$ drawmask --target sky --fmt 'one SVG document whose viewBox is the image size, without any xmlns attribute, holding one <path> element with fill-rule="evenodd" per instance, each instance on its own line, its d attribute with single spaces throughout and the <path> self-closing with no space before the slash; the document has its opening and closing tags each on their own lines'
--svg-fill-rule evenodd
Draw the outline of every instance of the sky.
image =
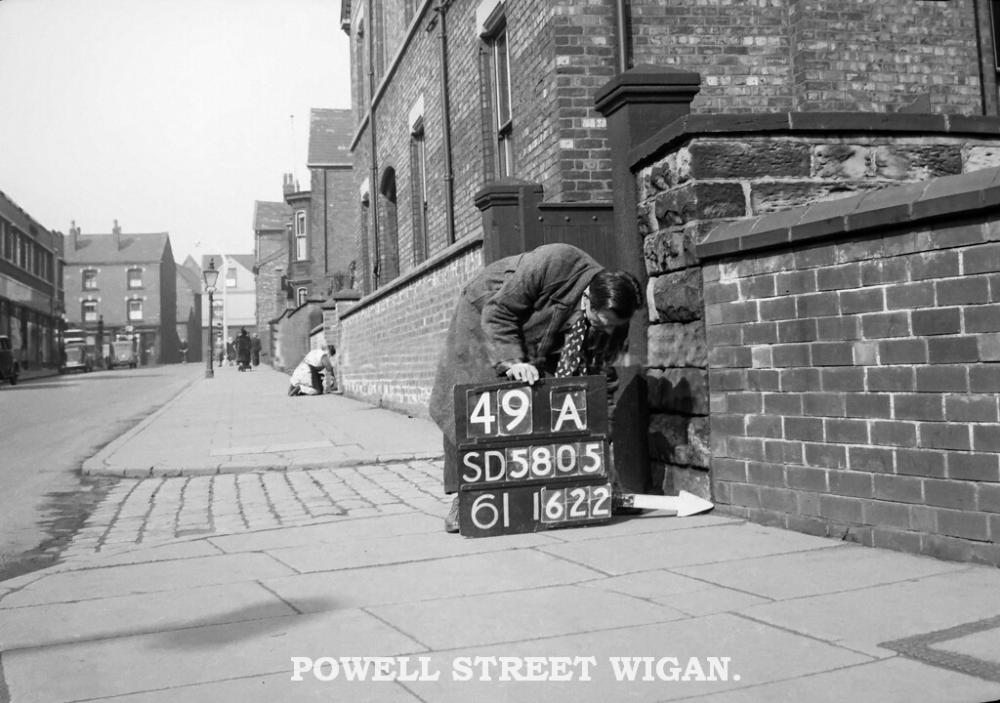
<svg viewBox="0 0 1000 703">
<path fill-rule="evenodd" d="M 125 233 L 168 232 L 176 261 L 211 253 L 253 253 L 253 201 L 282 201 L 282 173 L 294 173 L 303 189 L 308 189 L 307 152 L 310 108 L 350 108 L 348 37 L 340 28 L 340 3 L 336 0 L 0 0 L 0 190 L 44 227 L 67 234 L 73 220 L 84 234 L 109 234 L 115 219 Z"/>
</svg>

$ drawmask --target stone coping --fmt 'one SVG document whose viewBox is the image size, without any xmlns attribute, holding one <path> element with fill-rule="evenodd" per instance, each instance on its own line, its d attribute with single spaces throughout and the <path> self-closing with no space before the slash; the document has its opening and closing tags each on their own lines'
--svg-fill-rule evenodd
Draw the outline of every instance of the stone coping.
<svg viewBox="0 0 1000 703">
<path fill-rule="evenodd" d="M 936 178 L 928 181 L 881 189 L 834 200 L 826 200 L 773 213 L 722 223 L 712 229 L 696 247 L 696 253 L 701 261 L 758 250 L 808 244 L 818 240 L 847 234 L 859 235 L 871 232 L 882 233 L 887 227 L 908 226 L 948 216 L 963 217 L 978 212 L 1000 207 L 1000 166 L 963 174 Z"/>
<path fill-rule="evenodd" d="M 675 120 L 629 152 L 628 161 L 635 171 L 694 137 L 705 135 L 728 136 L 740 134 L 809 133 L 823 132 L 842 133 L 884 133 L 900 136 L 907 134 L 934 134 L 948 136 L 978 136 L 995 139 L 1000 137 L 1000 118 L 993 117 L 935 114 L 838 112 L 781 112 L 777 113 L 732 114 L 728 113 L 688 115 Z"/>
<path fill-rule="evenodd" d="M 413 281 L 420 278 L 430 271 L 449 262 L 475 247 L 482 246 L 484 239 L 481 232 L 461 240 L 432 256 L 413 269 L 395 279 L 368 295 L 363 297 L 352 307 L 338 316 L 340 320 L 344 320 L 408 285 Z"/>
</svg>

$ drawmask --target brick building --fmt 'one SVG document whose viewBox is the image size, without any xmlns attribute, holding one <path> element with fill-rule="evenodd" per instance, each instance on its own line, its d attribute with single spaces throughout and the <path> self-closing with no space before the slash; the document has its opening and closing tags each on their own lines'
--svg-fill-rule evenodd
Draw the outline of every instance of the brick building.
<svg viewBox="0 0 1000 703">
<path fill-rule="evenodd" d="M 261 341 L 261 363 L 270 364 L 273 358 L 274 344 L 270 323 L 284 311 L 289 303 L 286 275 L 289 257 L 289 237 L 292 213 L 291 208 L 283 202 L 256 201 L 254 205 L 253 223 L 254 231 L 254 269 L 256 285 L 256 331 Z"/>
<path fill-rule="evenodd" d="M 350 151 L 350 142 L 353 126 L 353 116 L 350 110 L 313 108 L 311 112 L 307 165 L 310 174 L 311 196 L 307 222 L 309 259 L 312 264 L 312 283 L 307 297 L 325 299 L 339 290 L 355 288 L 358 269 L 358 253 L 356 233 L 350 217 L 355 208 L 353 163 Z"/>
<path fill-rule="evenodd" d="M 63 272 L 63 235 L 45 228 L 6 195 L 0 191 L 0 334 L 9 337 L 17 360 L 22 368 L 33 368 L 44 365 L 55 365 L 59 364 L 58 347 L 64 309 Z"/>
<path fill-rule="evenodd" d="M 110 234 L 83 234 L 74 223 L 65 242 L 65 263 L 66 312 L 69 326 L 82 329 L 95 336 L 102 326 L 106 341 L 128 334 L 135 341 L 141 363 L 171 363 L 177 360 L 178 338 L 176 323 L 176 296 L 177 274 L 168 233 L 124 233 L 116 220 Z"/>
<path fill-rule="evenodd" d="M 456 0 L 450 3 L 342 2 L 342 25 L 352 42 L 356 232 L 361 247 L 363 299 L 339 314 L 341 381 L 347 393 L 411 412 L 425 412 L 438 351 L 457 292 L 484 262 L 549 241 L 577 242 L 609 266 L 630 269 L 647 281 L 648 315 L 633 324 L 626 375 L 631 425 L 642 426 L 640 441 L 615 443 L 649 468 L 654 490 L 692 489 L 751 519 L 888 546 L 999 563 L 994 424 L 988 401 L 975 397 L 972 379 L 992 378 L 994 358 L 984 310 L 1000 301 L 990 283 L 963 289 L 964 262 L 994 260 L 988 211 L 994 180 L 986 171 L 1000 164 L 996 58 L 989 2 L 711 1 L 681 6 L 652 1 Z M 934 214 L 920 203 L 932 192 L 955 193 L 954 208 Z M 871 466 L 900 475 L 918 453 L 922 476 L 878 478 Z M 983 428 L 968 427 L 964 440 L 944 426 L 974 417 Z M 966 221 L 969 230 L 942 229 L 937 216 Z M 884 394 L 861 411 L 854 394 Z M 873 315 L 867 326 L 851 327 L 854 312 Z M 884 278 L 854 279 L 873 264 Z M 979 325 L 974 340 L 964 339 L 968 319 Z M 855 210 L 866 212 L 865 228 L 854 227 Z M 948 261 L 929 275 L 922 261 Z M 933 330 L 952 338 L 929 342 Z"/>
<path fill-rule="evenodd" d="M 337 290 L 352 287 L 354 271 L 357 267 L 357 244 L 354 229 L 345 214 L 353 212 L 355 200 L 350 194 L 354 188 L 353 169 L 349 147 L 352 124 L 351 110 L 315 109 L 310 112 L 310 129 L 307 160 L 310 182 L 310 190 L 299 190 L 298 184 L 290 174 L 285 175 L 283 183 L 284 200 L 291 210 L 291 228 L 288 253 L 287 285 L 292 292 L 294 304 L 299 305 L 310 299 L 324 300 Z"/>
<path fill-rule="evenodd" d="M 256 226 L 260 263 L 257 268 L 266 274 L 260 285 L 265 300 L 258 312 L 258 326 L 267 330 L 261 334 L 272 363 L 282 369 L 294 366 L 309 348 L 311 335 L 322 325 L 323 315 L 321 305 L 339 292 L 358 285 L 358 240 L 350 215 L 353 211 L 355 186 L 349 145 L 353 119 L 351 110 L 311 109 L 307 164 L 311 189 L 301 191 L 292 174 L 285 174 L 283 181 L 284 209 L 273 203 L 258 203 L 255 221 L 260 221 L 261 228 Z M 285 251 L 281 253 L 277 224 L 286 217 Z"/>
</svg>

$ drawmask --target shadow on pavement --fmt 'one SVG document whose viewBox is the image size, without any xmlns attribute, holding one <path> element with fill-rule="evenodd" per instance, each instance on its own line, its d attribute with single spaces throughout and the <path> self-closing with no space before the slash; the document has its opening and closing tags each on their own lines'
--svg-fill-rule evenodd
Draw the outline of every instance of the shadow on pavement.
<svg viewBox="0 0 1000 703">
<path fill-rule="evenodd" d="M 291 615 L 274 615 L 274 604 L 261 604 L 256 606 L 232 611 L 228 614 L 213 617 L 211 621 L 193 622 L 184 627 L 163 633 L 152 646 L 157 649 L 210 649 L 244 639 L 252 640 L 272 632 L 288 629 L 288 619 Z M 336 603 L 331 599 L 312 598 L 296 601 L 296 608 L 309 616 L 336 609 Z"/>
</svg>

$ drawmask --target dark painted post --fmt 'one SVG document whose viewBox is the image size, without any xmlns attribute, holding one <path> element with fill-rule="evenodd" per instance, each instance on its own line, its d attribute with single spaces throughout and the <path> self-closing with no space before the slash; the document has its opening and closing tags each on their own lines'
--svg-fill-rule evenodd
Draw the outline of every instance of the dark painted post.
<svg viewBox="0 0 1000 703">
<path fill-rule="evenodd" d="M 700 89 L 700 74 L 665 67 L 640 65 L 619 74 L 599 89 L 595 97 L 596 109 L 606 118 L 612 168 L 614 215 L 617 258 L 614 267 L 629 271 L 645 282 L 647 276 L 637 214 L 638 189 L 628 152 L 676 120 L 689 114 L 691 102 Z M 647 361 L 648 317 L 639 314 L 631 326 L 629 339 L 631 364 L 621 371 L 620 395 L 613 419 L 613 446 L 615 466 L 623 491 L 647 492 L 649 488 L 648 426 L 649 418 L 646 390 L 642 370 Z"/>
<path fill-rule="evenodd" d="M 482 261 L 487 264 L 507 256 L 523 253 L 536 247 L 542 243 L 538 207 L 543 195 L 543 187 L 537 183 L 503 181 L 488 185 L 475 194 L 474 203 L 483 213 L 484 244 Z"/>
</svg>

